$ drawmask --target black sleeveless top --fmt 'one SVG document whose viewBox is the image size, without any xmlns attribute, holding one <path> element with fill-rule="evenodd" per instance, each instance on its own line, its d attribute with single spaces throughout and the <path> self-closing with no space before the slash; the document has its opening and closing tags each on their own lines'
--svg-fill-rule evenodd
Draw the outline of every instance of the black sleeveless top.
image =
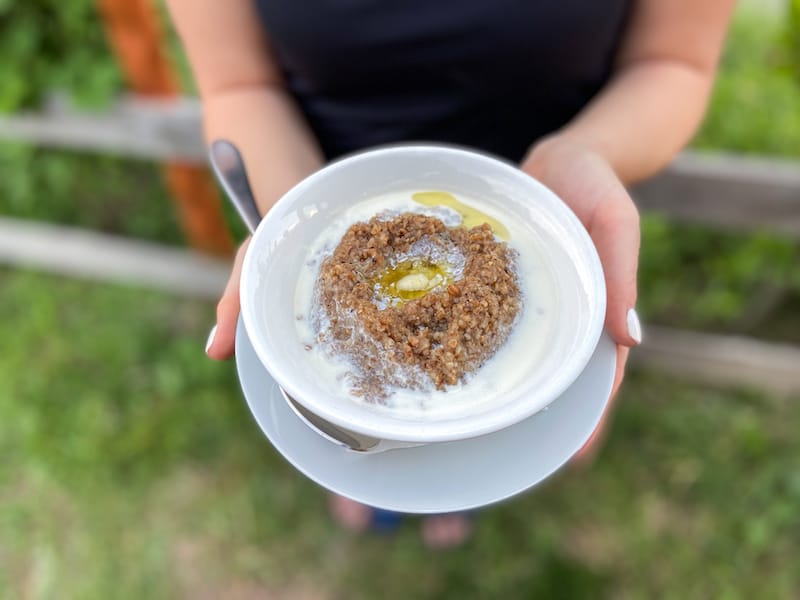
<svg viewBox="0 0 800 600">
<path fill-rule="evenodd" d="M 534 140 L 568 122 L 593 96 L 607 80 L 629 8 L 629 0 L 256 0 L 266 30 L 291 90 L 328 158 L 379 144 L 404 141 L 440 141 L 469 146 L 519 161 Z"/>
</svg>

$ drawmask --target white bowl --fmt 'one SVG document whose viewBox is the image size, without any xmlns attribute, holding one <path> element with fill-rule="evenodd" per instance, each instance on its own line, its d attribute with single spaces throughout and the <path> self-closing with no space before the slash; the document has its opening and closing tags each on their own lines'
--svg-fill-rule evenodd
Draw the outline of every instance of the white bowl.
<svg viewBox="0 0 800 600">
<path fill-rule="evenodd" d="M 503 429 L 540 411 L 567 389 L 585 367 L 599 339 L 604 322 L 606 295 L 602 269 L 593 243 L 575 215 L 552 191 L 514 166 L 482 154 L 445 146 L 394 146 L 353 155 L 329 165 L 299 183 L 277 202 L 256 230 L 245 257 L 241 281 L 241 312 L 247 334 L 261 362 L 282 388 L 307 409 L 337 426 L 381 439 L 416 444 L 464 439 Z M 296 327 L 295 288 L 312 242 L 352 204 L 383 194 L 412 189 L 441 190 L 477 199 L 508 217 L 540 240 L 542 258 L 550 267 L 558 299 L 555 330 L 544 357 L 498 401 L 472 413 L 451 418 L 409 419 L 371 408 L 343 394 L 332 394 L 309 365 L 308 356 Z"/>
</svg>

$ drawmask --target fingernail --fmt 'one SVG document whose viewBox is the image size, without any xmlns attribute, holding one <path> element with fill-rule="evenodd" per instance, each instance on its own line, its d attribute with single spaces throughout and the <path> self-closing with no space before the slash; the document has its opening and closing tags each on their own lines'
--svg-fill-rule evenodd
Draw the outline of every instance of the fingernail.
<svg viewBox="0 0 800 600">
<path fill-rule="evenodd" d="M 213 344 L 217 329 L 217 325 L 214 325 L 211 329 L 209 333 L 205 347 L 205 351 L 207 355 L 208 351 L 212 344 Z"/>
<path fill-rule="evenodd" d="M 637 313 L 634 308 L 630 308 L 627 313 L 626 319 L 628 334 L 634 340 L 637 345 L 641 343 L 642 339 L 642 335 L 641 324 Z"/>
</svg>

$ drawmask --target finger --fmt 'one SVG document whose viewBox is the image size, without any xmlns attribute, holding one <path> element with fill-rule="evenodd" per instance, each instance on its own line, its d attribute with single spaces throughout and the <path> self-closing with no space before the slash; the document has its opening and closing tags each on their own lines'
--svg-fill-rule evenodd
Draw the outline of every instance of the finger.
<svg viewBox="0 0 800 600">
<path fill-rule="evenodd" d="M 614 410 L 616 397 L 624 376 L 625 368 L 630 350 L 627 346 L 621 345 L 617 345 L 616 350 L 617 357 L 615 374 L 609 401 L 597 426 L 589 438 L 576 455 L 575 460 L 578 464 L 585 464 L 591 461 L 595 457 L 607 434 L 611 416 Z"/>
<path fill-rule="evenodd" d="M 206 352 L 209 357 L 216 360 L 223 360 L 231 357 L 234 353 L 236 329 L 240 307 L 239 293 L 240 289 L 240 279 L 243 260 L 250 238 L 248 238 L 240 247 L 236 255 L 230 277 L 216 309 L 216 329 L 210 339 Z"/>
<path fill-rule="evenodd" d="M 613 339 L 619 344 L 631 347 L 641 342 L 641 330 L 635 308 L 637 293 L 636 285 L 640 239 L 640 229 L 638 211 L 621 185 L 615 193 L 615 199 L 599 205 L 592 217 L 589 227 L 589 232 L 596 246 L 604 270 L 607 293 L 606 328 Z"/>
<path fill-rule="evenodd" d="M 615 374 L 611 394 L 612 401 L 616 396 L 624 377 L 626 364 L 628 359 L 630 348 L 623 345 L 617 345 L 617 358 Z M 609 408 L 611 404 L 609 403 Z"/>
</svg>

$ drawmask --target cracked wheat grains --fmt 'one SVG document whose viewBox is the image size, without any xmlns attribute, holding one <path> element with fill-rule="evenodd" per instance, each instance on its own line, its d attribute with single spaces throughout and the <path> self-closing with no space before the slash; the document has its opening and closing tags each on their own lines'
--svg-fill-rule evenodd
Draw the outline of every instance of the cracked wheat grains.
<svg viewBox="0 0 800 600">
<path fill-rule="evenodd" d="M 554 286 L 549 268 L 543 264 L 538 240 L 527 225 L 508 221 L 493 206 L 464 198 L 470 205 L 505 223 L 513 234 L 508 245 L 497 241 L 487 229 L 478 227 L 471 231 L 458 227 L 462 216 L 450 208 L 423 206 L 411 200 L 413 191 L 390 193 L 353 204 L 327 223 L 308 253 L 294 293 L 299 341 L 308 349 L 309 373 L 330 395 L 345 396 L 378 410 L 388 410 L 399 418 L 424 419 L 451 418 L 503 401 L 503 392 L 528 374 L 543 357 L 555 315 Z M 388 290 L 385 275 L 392 267 L 388 245 L 394 252 L 394 265 L 413 266 L 414 258 L 429 257 L 422 266 L 429 286 L 421 298 L 396 298 L 397 289 Z M 329 279 L 329 289 L 323 290 L 317 285 L 321 278 Z M 392 228 L 398 236 L 389 243 Z M 398 274 L 418 272 L 416 267 Z M 340 351 L 349 346 L 350 356 Z M 470 278 L 462 277 L 469 268 Z"/>
<path fill-rule="evenodd" d="M 439 390 L 459 383 L 481 366 L 504 343 L 521 308 L 521 297 L 515 270 L 515 252 L 494 238 L 491 228 L 486 224 L 467 230 L 461 227 L 449 228 L 438 218 L 414 213 L 402 213 L 388 219 L 379 216 L 350 227 L 331 256 L 322 263 L 316 287 L 318 339 L 336 353 L 348 357 L 353 367 L 353 392 L 371 401 L 377 401 L 387 396 L 394 386 L 428 390 L 432 385 Z M 422 296 L 404 301 L 399 297 L 386 298 L 377 282 L 383 274 L 407 262 L 437 266 L 447 274 Z"/>
</svg>

